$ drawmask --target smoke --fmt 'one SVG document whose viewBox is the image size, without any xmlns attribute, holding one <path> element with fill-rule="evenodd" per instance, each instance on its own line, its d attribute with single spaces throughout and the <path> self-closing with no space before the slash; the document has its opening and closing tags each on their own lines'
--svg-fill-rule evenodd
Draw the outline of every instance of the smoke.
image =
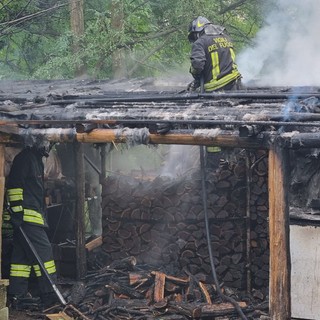
<svg viewBox="0 0 320 320">
<path fill-rule="evenodd" d="M 180 145 L 170 145 L 168 154 L 164 165 L 160 174 L 160 176 L 164 176 L 174 178 L 182 177 L 190 174 L 195 168 L 199 168 L 199 150 L 198 146 Z"/>
<path fill-rule="evenodd" d="M 320 27 L 320 9 L 319 0 L 275 0 L 276 4 L 266 17 L 264 26 L 257 34 L 253 47 L 247 49 L 239 54 L 237 58 L 239 69 L 243 76 L 243 82 L 247 84 L 254 82 L 259 85 L 274 86 L 316 86 L 320 85 L 320 59 L 317 58 L 320 51 L 320 38 L 318 34 Z"/>
</svg>

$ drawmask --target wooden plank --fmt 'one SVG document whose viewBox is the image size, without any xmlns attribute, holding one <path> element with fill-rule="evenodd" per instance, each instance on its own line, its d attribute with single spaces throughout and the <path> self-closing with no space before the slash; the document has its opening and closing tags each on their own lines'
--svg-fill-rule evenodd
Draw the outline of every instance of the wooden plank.
<svg viewBox="0 0 320 320">
<path fill-rule="evenodd" d="M 96 248 L 102 245 L 103 241 L 102 240 L 102 236 L 100 236 L 95 239 L 89 242 L 85 245 L 86 250 L 90 252 L 91 251 Z"/>
<path fill-rule="evenodd" d="M 201 316 L 203 317 L 207 316 L 211 316 L 226 315 L 232 313 L 237 312 L 233 304 L 226 302 L 224 303 L 218 303 L 220 304 L 215 303 L 202 306 L 201 311 Z M 247 307 L 247 303 L 245 302 L 239 301 L 241 302 L 237 302 L 239 306 L 241 309 L 245 309 Z"/>
<path fill-rule="evenodd" d="M 7 279 L 0 279 L 0 286 L 9 286 L 9 280 Z"/>
<path fill-rule="evenodd" d="M 270 249 L 269 302 L 270 315 L 271 319 L 280 320 L 291 319 L 291 299 L 290 295 L 291 285 L 291 266 L 290 253 L 289 230 L 289 216 L 288 193 L 288 179 L 289 175 L 288 170 L 290 167 L 288 150 L 281 148 L 277 142 L 269 152 L 269 174 L 268 178 L 269 182 L 269 227 Z"/>
<path fill-rule="evenodd" d="M 188 284 L 190 280 L 190 277 L 180 278 L 182 277 L 177 277 L 169 275 L 166 275 L 166 279 L 179 284 Z"/>
<path fill-rule="evenodd" d="M 199 282 L 199 286 L 204 296 L 206 301 L 208 304 L 212 304 L 211 298 L 209 293 L 205 285 L 205 284 L 200 281 Z"/>
<path fill-rule="evenodd" d="M 164 295 L 165 283 L 166 276 L 165 274 L 161 272 L 156 271 L 154 272 L 155 278 L 155 282 L 154 287 L 155 285 L 154 292 L 154 300 L 155 302 L 159 302 L 163 300 L 164 299 Z"/>
<path fill-rule="evenodd" d="M 85 238 L 85 220 L 84 216 L 85 190 L 84 164 L 84 153 L 82 143 L 74 143 L 75 161 L 75 168 L 76 194 L 75 217 L 74 222 L 75 220 L 76 244 L 76 257 L 77 279 L 83 278 L 86 274 L 86 261 Z"/>
<path fill-rule="evenodd" d="M 72 318 L 69 316 L 64 312 L 58 312 L 60 313 L 52 314 L 48 314 L 46 315 L 46 319 L 51 320 L 72 320 L 75 318 Z"/>
</svg>

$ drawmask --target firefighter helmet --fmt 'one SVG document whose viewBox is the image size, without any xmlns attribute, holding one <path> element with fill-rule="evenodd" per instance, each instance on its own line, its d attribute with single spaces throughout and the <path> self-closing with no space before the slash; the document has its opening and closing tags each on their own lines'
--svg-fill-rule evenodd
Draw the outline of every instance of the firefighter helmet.
<svg viewBox="0 0 320 320">
<path fill-rule="evenodd" d="M 204 29 L 206 25 L 211 23 L 207 18 L 200 16 L 199 16 L 190 23 L 189 29 L 188 38 L 190 42 L 194 42 L 199 36 Z"/>
</svg>

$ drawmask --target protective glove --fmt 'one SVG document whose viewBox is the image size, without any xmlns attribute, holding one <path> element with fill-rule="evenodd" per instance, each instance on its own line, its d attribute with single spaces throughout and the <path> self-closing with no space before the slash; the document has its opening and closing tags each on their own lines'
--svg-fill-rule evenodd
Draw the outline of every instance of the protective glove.
<svg viewBox="0 0 320 320">
<path fill-rule="evenodd" d="M 200 86 L 200 81 L 196 80 L 193 80 L 192 82 L 188 84 L 187 88 L 187 92 L 188 91 L 192 92 L 197 90 Z"/>
</svg>

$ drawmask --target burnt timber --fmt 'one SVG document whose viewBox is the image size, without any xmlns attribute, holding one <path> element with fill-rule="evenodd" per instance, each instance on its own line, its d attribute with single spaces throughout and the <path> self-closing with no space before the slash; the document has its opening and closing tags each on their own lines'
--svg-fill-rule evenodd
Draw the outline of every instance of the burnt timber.
<svg viewBox="0 0 320 320">
<path fill-rule="evenodd" d="M 22 143 L 26 137 L 35 137 L 40 136 L 52 142 L 63 142 L 74 143 L 78 156 L 77 168 L 82 169 L 81 143 L 176 144 L 215 146 L 231 148 L 260 149 L 269 150 L 269 177 L 270 297 L 269 306 L 271 319 L 287 319 L 291 318 L 290 279 L 290 254 L 288 224 L 289 209 L 287 197 L 286 169 L 288 165 L 287 149 L 316 148 L 320 146 L 319 131 L 320 125 L 319 88 L 308 87 L 300 88 L 263 88 L 249 87 L 238 92 L 226 93 L 201 94 L 185 92 L 182 87 L 159 87 L 153 79 L 126 82 L 77 80 L 71 81 L 0 81 L 0 124 L 1 160 L 4 156 L 4 146 L 16 143 Z M 166 125 L 168 130 L 164 133 L 159 133 L 158 129 L 161 124 Z M 4 190 L 4 174 L 2 165 L 1 184 L 1 191 Z M 81 263 L 80 274 L 85 272 L 85 266 Z M 77 255 L 83 256 L 81 247 Z M 81 234 L 81 226 L 77 227 Z"/>
</svg>

